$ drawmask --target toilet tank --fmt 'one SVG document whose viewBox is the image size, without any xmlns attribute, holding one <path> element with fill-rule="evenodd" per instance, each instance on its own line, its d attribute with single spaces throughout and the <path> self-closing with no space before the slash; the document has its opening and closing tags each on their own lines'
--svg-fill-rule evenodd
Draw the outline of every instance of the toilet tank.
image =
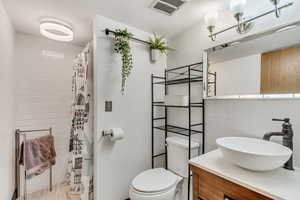
<svg viewBox="0 0 300 200">
<path fill-rule="evenodd" d="M 172 137 L 168 137 L 166 141 L 167 141 L 168 165 L 168 169 L 169 169 L 174 172 L 183 177 L 188 177 L 188 160 L 189 162 L 188 155 L 188 149 L 189 143 L 188 138 L 184 138 L 176 136 L 170 136 Z M 191 144 L 191 158 L 192 158 L 198 155 L 199 143 L 192 141 Z"/>
</svg>

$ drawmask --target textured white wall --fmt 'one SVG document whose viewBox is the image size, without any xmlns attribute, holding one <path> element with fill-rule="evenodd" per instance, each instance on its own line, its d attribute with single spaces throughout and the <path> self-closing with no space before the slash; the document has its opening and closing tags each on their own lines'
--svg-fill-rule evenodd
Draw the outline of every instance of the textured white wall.
<svg viewBox="0 0 300 200">
<path fill-rule="evenodd" d="M 104 28 L 116 29 L 119 28 L 123 29 L 126 28 L 137 37 L 147 40 L 150 34 L 137 29 L 97 15 L 95 20 L 94 31 L 94 59 L 95 69 L 94 73 L 95 115 L 95 133 L 99 135 L 104 128 L 119 127 L 125 130 L 125 139 L 112 143 L 108 140 L 102 137 L 97 141 L 95 141 L 95 184 L 97 200 L 120 200 L 128 198 L 128 192 L 130 183 L 135 176 L 142 171 L 151 167 L 151 73 L 162 74 L 166 64 L 166 58 L 162 57 L 160 61 L 151 65 L 149 58 L 149 49 L 142 44 L 131 41 L 130 43 L 133 57 L 134 67 L 126 83 L 125 95 L 123 97 L 120 92 L 121 82 L 121 57 L 117 54 L 113 52 L 112 45 L 113 40 L 104 34 Z M 113 112 L 104 112 L 104 104 L 105 100 L 112 101 L 113 105 Z M 95 138 L 100 138 L 96 135 Z"/>
<path fill-rule="evenodd" d="M 260 53 L 255 55 L 252 55 L 219 63 L 211 64 L 211 70 L 217 73 L 217 96 L 231 95 L 254 94 L 260 94 L 260 83 L 261 61 L 261 57 Z"/>
<path fill-rule="evenodd" d="M 65 176 L 67 166 L 70 125 L 70 115 L 72 99 L 72 74 L 73 59 L 83 48 L 65 43 L 58 42 L 26 34 L 16 33 L 16 53 L 15 72 L 16 90 L 15 94 L 16 102 L 16 128 L 23 129 L 43 129 L 52 126 L 55 139 L 55 144 L 57 155 L 56 164 L 53 169 L 53 178 L 54 184 L 61 182 Z M 41 189 L 45 189 L 49 185 L 48 172 L 44 174 L 34 178 L 29 181 L 29 192 Z"/>
<path fill-rule="evenodd" d="M 14 137 L 13 133 L 14 127 L 14 69 L 13 65 L 14 59 L 14 38 L 15 32 L 13 27 L 2 3 L 0 0 L 0 26 L 2 27 L 0 30 L 0 89 L 1 92 L 0 105 L 1 114 L 0 117 L 0 139 L 1 137 L 0 156 L 1 159 L 0 164 L 0 199 L 10 199 L 12 195 L 13 191 L 14 179 Z"/>
<path fill-rule="evenodd" d="M 290 117 L 294 126 L 295 136 L 294 140 L 295 144 L 295 160 L 297 165 L 300 166 L 300 136 L 296 133 L 300 132 L 300 115 L 298 111 L 300 107 L 300 100 L 207 100 L 206 107 L 206 151 L 216 148 L 215 139 L 218 137 L 237 135 L 243 136 L 262 137 L 264 133 L 272 130 L 276 131 L 281 130 L 280 123 L 275 123 L 270 120 L 276 116 L 277 118 Z M 198 62 L 202 59 L 202 51 L 207 48 L 245 36 L 241 36 L 233 31 L 229 31 L 219 36 L 216 42 L 213 42 L 207 37 L 208 33 L 204 24 L 201 22 L 188 30 L 174 37 L 169 40 L 170 45 L 177 50 L 168 54 L 168 67 L 170 67 Z M 273 14 L 257 21 L 254 29 L 249 34 L 262 31 L 278 25 L 300 20 L 300 1 L 294 1 L 295 5 L 283 11 L 280 19 L 276 19 Z M 266 10 L 272 8 L 269 2 L 248 1 L 246 12 L 254 15 Z M 218 24 L 219 30 L 235 22 L 233 17 L 227 13 L 220 13 L 220 18 Z M 180 115 L 177 111 L 169 114 L 175 116 Z M 265 2 L 269 7 L 262 6 Z M 281 1 L 283 3 L 288 1 Z"/>
</svg>

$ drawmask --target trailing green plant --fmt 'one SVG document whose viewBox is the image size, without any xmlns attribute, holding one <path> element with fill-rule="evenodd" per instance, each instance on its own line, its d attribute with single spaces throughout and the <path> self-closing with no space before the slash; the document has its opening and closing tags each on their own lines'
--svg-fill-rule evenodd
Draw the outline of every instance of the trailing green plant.
<svg viewBox="0 0 300 200">
<path fill-rule="evenodd" d="M 173 50 L 171 48 L 167 47 L 167 45 L 165 41 L 164 36 L 158 36 L 155 32 L 153 38 L 149 38 L 149 42 L 150 44 L 149 46 L 151 50 L 153 49 L 157 49 L 161 51 L 161 53 L 166 54 L 167 54 L 168 49 L 169 50 Z"/>
<path fill-rule="evenodd" d="M 129 44 L 129 40 L 132 35 L 133 34 L 129 33 L 127 29 L 122 30 L 120 29 L 116 29 L 114 35 L 115 39 L 114 44 L 114 49 L 116 52 L 121 54 L 122 58 L 122 71 L 121 75 L 122 79 L 121 91 L 123 95 L 124 93 L 125 87 L 125 83 L 130 74 L 133 67 L 133 62 L 130 45 Z"/>
</svg>

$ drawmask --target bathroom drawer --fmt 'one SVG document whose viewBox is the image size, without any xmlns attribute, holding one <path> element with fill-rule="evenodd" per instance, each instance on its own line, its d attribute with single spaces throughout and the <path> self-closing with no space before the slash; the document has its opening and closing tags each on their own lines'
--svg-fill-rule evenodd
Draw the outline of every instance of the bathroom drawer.
<svg viewBox="0 0 300 200">
<path fill-rule="evenodd" d="M 231 182 L 222 178 L 211 173 L 196 167 L 192 166 L 191 165 L 193 173 L 193 200 L 273 200 L 271 199 L 237 184 Z"/>
</svg>

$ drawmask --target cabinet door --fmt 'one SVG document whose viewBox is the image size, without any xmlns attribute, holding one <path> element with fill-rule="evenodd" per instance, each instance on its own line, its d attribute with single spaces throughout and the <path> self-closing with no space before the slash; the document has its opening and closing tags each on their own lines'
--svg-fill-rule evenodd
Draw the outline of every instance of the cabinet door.
<svg viewBox="0 0 300 200">
<path fill-rule="evenodd" d="M 261 94 L 284 93 L 300 93 L 300 46 L 296 46 L 288 48 L 265 53 L 262 54 L 261 63 Z"/>
<path fill-rule="evenodd" d="M 194 200 L 273 200 L 271 199 L 237 184 L 233 183 L 211 173 L 201 169 L 192 166 L 193 174 L 193 189 L 198 191 L 197 192 L 193 192 Z"/>
</svg>

